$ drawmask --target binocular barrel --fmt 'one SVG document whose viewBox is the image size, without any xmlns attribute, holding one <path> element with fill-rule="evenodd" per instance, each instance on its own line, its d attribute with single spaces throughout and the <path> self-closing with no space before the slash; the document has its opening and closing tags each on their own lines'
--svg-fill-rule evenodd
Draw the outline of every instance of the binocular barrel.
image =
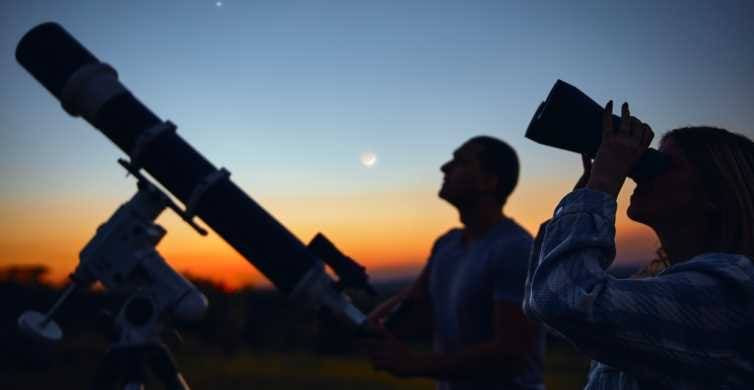
<svg viewBox="0 0 754 390">
<path fill-rule="evenodd" d="M 542 144 L 587 155 L 594 158 L 601 143 L 602 133 L 602 122 L 603 108 L 580 90 L 565 82 L 557 80 L 544 102 L 540 104 L 529 125 L 526 132 L 526 137 Z M 636 181 L 648 179 L 662 173 L 669 165 L 669 161 L 666 155 L 650 147 L 635 164 L 628 176 Z M 613 115 L 613 126 L 618 129 L 621 121 L 620 117 Z"/>
<path fill-rule="evenodd" d="M 223 169 L 219 170 L 175 132 L 175 126 L 158 118 L 118 81 L 116 71 L 100 61 L 57 23 L 45 23 L 34 28 L 24 35 L 16 48 L 16 57 L 19 63 L 62 103 L 64 109 L 73 116 L 81 116 L 131 157 L 131 163 L 144 169 L 187 206 L 189 214 L 198 216 L 268 278 L 278 289 L 289 294 L 301 279 L 318 261 L 296 237 L 230 180 L 228 172 Z"/>
</svg>

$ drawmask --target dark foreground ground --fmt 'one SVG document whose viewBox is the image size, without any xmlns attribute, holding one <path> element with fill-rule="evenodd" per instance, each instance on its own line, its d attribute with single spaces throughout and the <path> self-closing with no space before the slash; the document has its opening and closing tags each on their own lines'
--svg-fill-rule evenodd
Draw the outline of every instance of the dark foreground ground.
<svg viewBox="0 0 754 390">
<path fill-rule="evenodd" d="M 310 352 L 257 352 L 241 349 L 229 356 L 218 349 L 214 350 L 188 341 L 174 351 L 175 357 L 192 389 L 248 389 L 265 390 L 302 388 L 313 389 L 434 389 L 433 382 L 422 379 L 398 379 L 384 373 L 374 371 L 366 360 L 359 356 L 342 356 L 336 357 L 316 355 Z M 0 373 L 0 389 L 86 389 L 104 350 L 105 344 L 94 346 L 87 342 L 86 346 L 71 345 L 54 353 L 51 366 L 43 370 L 5 370 Z M 553 390 L 582 389 L 585 380 L 587 361 L 563 346 L 550 348 L 546 361 L 546 388 Z M 152 379 L 146 388 L 161 389 L 161 385 Z"/>
<path fill-rule="evenodd" d="M 193 280 L 209 299 L 210 307 L 202 321 L 181 327 L 184 343 L 167 340 L 180 367 L 192 389 L 288 389 L 305 387 L 309 389 L 433 389 L 433 381 L 420 379 L 398 379 L 372 369 L 368 361 L 356 352 L 346 330 L 320 313 L 302 309 L 274 291 L 251 289 L 229 292 L 207 281 Z M 16 318 L 28 309 L 47 310 L 60 294 L 60 290 L 39 281 L 46 271 L 43 267 L 12 267 L 0 270 L 0 389 L 87 389 L 108 346 L 100 320 L 103 310 L 117 312 L 123 301 L 122 296 L 90 290 L 74 293 L 55 317 L 65 335 L 62 341 L 52 348 L 40 345 L 17 331 Z M 546 383 L 549 390 L 581 389 L 585 382 L 588 361 L 562 341 L 551 339 L 546 357 Z M 357 306 L 367 311 L 405 286 L 405 282 L 378 285 L 379 296 L 374 297 L 352 294 Z M 425 348 L 431 341 L 425 333 L 406 341 Z M 162 389 L 161 385 L 154 381 L 147 383 L 147 389 Z"/>
</svg>

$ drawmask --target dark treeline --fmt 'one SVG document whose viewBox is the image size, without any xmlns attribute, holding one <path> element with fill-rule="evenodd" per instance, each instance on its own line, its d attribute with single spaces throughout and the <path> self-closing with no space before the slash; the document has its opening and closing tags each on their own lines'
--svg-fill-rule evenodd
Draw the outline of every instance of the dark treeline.
<svg viewBox="0 0 754 390">
<path fill-rule="evenodd" d="M 242 348 L 264 351 L 288 352 L 293 351 L 309 351 L 325 354 L 339 354 L 353 352 L 352 339 L 343 336 L 349 333 L 341 324 L 324 313 L 302 307 L 274 290 L 249 287 L 235 291 L 229 291 L 222 285 L 209 280 L 186 275 L 205 295 L 210 303 L 207 313 L 201 321 L 189 324 L 173 324 L 183 338 L 192 340 L 209 348 L 220 348 L 224 353 L 232 355 Z M 34 340 L 28 340 L 16 330 L 16 321 L 24 311 L 31 310 L 46 312 L 60 295 L 61 289 L 44 282 L 48 269 L 43 266 L 13 266 L 0 269 L 0 327 L 6 350 L 15 344 L 16 348 L 25 349 Z M 108 327 L 103 315 L 105 311 L 116 314 L 126 298 L 103 289 L 92 288 L 75 291 L 55 315 L 54 319 L 64 332 L 63 342 L 74 339 L 93 339 L 106 344 Z M 381 283 L 378 287 L 379 295 L 375 298 L 354 290 L 348 292 L 358 307 L 367 310 L 405 286 L 404 282 Z M 168 343 L 171 338 L 169 334 L 165 338 Z"/>
<path fill-rule="evenodd" d="M 259 352 L 305 352 L 323 355 L 347 355 L 357 353 L 349 330 L 343 327 L 342 323 L 324 313 L 302 307 L 274 290 L 249 287 L 231 292 L 222 285 L 213 281 L 186 275 L 205 294 L 210 303 L 206 316 L 200 322 L 189 324 L 174 324 L 189 348 L 197 350 L 213 350 L 230 357 L 244 350 Z M 0 365 L 4 370 L 37 369 L 61 360 L 54 350 L 85 350 L 97 354 L 104 353 L 108 343 L 107 325 L 103 320 L 102 312 L 117 313 L 125 298 L 100 288 L 80 290 L 73 294 L 54 317 L 64 333 L 62 346 L 41 346 L 18 331 L 16 321 L 24 311 L 31 310 L 46 312 L 60 295 L 61 290 L 44 281 L 49 269 L 43 266 L 13 266 L 0 269 L 0 343 L 6 353 L 2 354 Z M 346 291 L 358 307 L 367 312 L 377 304 L 406 286 L 409 279 L 374 284 L 379 296 L 373 297 L 358 291 Z M 558 339 L 549 337 L 548 348 L 574 351 Z M 412 342 L 427 345 L 431 342 L 431 334 L 416 335 Z M 181 344 L 168 332 L 163 339 L 171 347 L 181 348 Z M 618 268 L 615 273 L 622 276 L 630 274 L 632 270 Z M 76 343 L 76 348 L 70 348 L 70 343 Z"/>
</svg>

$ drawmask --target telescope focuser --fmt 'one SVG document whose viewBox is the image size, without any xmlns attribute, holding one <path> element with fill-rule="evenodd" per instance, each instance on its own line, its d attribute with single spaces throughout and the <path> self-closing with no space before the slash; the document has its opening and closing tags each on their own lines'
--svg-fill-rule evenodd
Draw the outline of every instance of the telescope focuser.
<svg viewBox="0 0 754 390">
<path fill-rule="evenodd" d="M 336 289 L 342 290 L 347 288 L 364 291 L 372 296 L 376 296 L 377 292 L 370 284 L 366 268 L 350 257 L 341 252 L 323 233 L 317 233 L 307 246 L 311 251 L 333 270 L 338 277 L 338 281 L 335 283 Z"/>
</svg>

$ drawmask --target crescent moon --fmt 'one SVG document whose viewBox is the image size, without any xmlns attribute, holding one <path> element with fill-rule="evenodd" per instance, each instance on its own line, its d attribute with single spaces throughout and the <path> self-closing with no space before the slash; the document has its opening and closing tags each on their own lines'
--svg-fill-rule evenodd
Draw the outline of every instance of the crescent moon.
<svg viewBox="0 0 754 390">
<path fill-rule="evenodd" d="M 377 156 L 375 153 L 371 152 L 365 152 L 361 154 L 360 159 L 362 165 L 368 168 L 373 166 L 376 164 L 377 160 Z"/>
</svg>

